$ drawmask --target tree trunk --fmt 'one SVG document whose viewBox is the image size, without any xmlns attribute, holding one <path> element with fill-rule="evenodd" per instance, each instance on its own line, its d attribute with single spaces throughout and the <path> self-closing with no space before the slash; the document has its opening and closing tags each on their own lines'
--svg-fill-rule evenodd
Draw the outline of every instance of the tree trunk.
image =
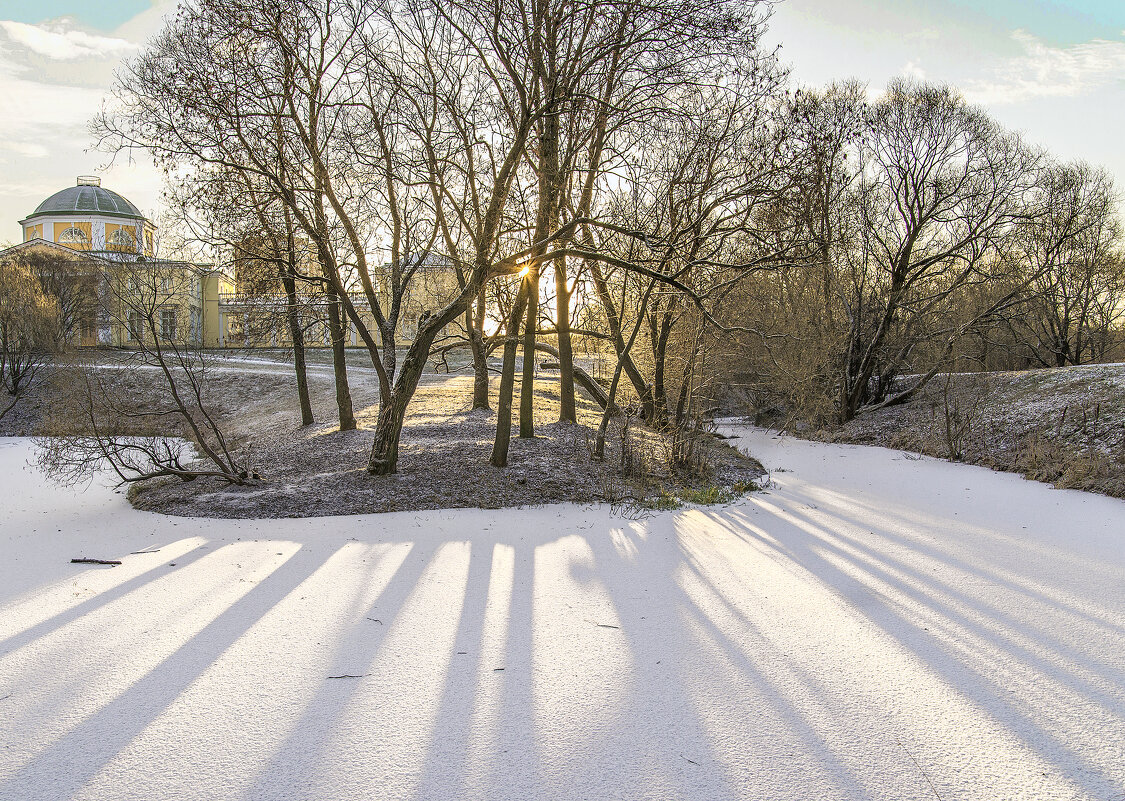
<svg viewBox="0 0 1125 801">
<path fill-rule="evenodd" d="M 475 308 L 466 311 L 465 317 L 469 343 L 473 359 L 474 383 L 472 409 L 490 409 L 489 396 L 489 376 L 487 358 L 487 350 L 484 340 L 483 327 L 485 308 L 484 290 L 482 289 L 475 302 Z"/>
<path fill-rule="evenodd" d="M 329 330 L 332 348 L 337 403 L 339 412 L 339 430 L 344 431 L 357 429 L 348 382 L 344 336 L 338 298 L 330 282 L 326 288 L 328 303 Z"/>
<path fill-rule="evenodd" d="M 615 351 L 623 362 L 623 371 L 632 384 L 641 402 L 643 420 L 649 424 L 653 424 L 655 417 L 655 405 L 653 397 L 652 387 L 647 384 L 628 351 L 623 336 L 620 317 L 609 291 L 606 279 L 599 266 L 592 262 L 587 262 L 594 281 L 596 292 L 606 317 L 607 324 Z"/>
<path fill-rule="evenodd" d="M 381 406 L 367 471 L 374 475 L 388 475 L 396 472 L 400 438 L 406 410 L 422 375 L 434 340 L 443 328 L 470 306 L 473 295 L 470 290 L 463 290 L 462 294 L 439 314 L 422 323 L 403 360 L 394 385 L 387 399 Z"/>
<path fill-rule="evenodd" d="M 659 318 L 659 322 L 654 322 L 653 331 L 654 379 L 652 390 L 653 400 L 652 419 L 647 422 L 654 425 L 664 425 L 668 419 L 668 403 L 666 381 L 667 349 L 669 338 L 673 323 L 672 314 L 664 311 Z"/>
<path fill-rule="evenodd" d="M 557 318 L 556 323 L 560 371 L 559 385 L 560 399 L 559 422 L 576 423 L 576 412 L 574 386 L 574 369 L 570 321 L 570 293 L 567 280 L 565 259 L 559 259 L 555 265 Z"/>
<path fill-rule="evenodd" d="M 519 437 L 524 438 L 534 438 L 533 400 L 535 361 L 535 348 L 539 295 L 539 269 L 536 267 L 531 269 L 526 279 L 527 297 L 525 326 L 523 334 L 523 358 L 521 384 L 519 427 Z M 505 351 L 505 359 L 508 353 L 506 344 Z"/>
<path fill-rule="evenodd" d="M 304 336 L 300 321 L 296 290 L 295 280 L 290 269 L 283 269 L 281 279 L 286 296 L 287 312 L 287 319 L 293 350 L 297 388 L 303 426 L 310 425 L 314 420 L 310 402 L 306 369 Z"/>
<path fill-rule="evenodd" d="M 511 432 L 512 402 L 514 390 L 515 370 L 515 362 L 519 341 L 519 327 L 527 299 L 530 276 L 527 276 L 518 292 L 508 322 L 503 354 L 503 363 L 497 407 L 497 428 L 490 463 L 497 468 L 507 466 Z"/>
<path fill-rule="evenodd" d="M 613 408 L 615 408 L 615 397 L 622 370 L 623 362 L 619 359 L 616 364 L 607 396 L 607 404 L 603 409 L 603 413 L 596 433 L 594 454 L 593 458 L 599 461 L 604 460 L 604 450 L 606 433 Z"/>
</svg>

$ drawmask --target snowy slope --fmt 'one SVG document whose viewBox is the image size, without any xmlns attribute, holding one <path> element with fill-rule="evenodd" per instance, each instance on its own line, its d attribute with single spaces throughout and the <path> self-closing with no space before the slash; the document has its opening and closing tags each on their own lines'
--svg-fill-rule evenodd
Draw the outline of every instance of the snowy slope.
<svg viewBox="0 0 1125 801">
<path fill-rule="evenodd" d="M 170 518 L 137 511 L 107 488 L 61 493 L 27 467 L 27 441 L 0 441 L 0 799 L 934 799 L 1111 799 L 1125 793 L 1125 501 L 1048 488 L 1008 475 L 875 449 L 775 439 L 757 430 L 740 429 L 741 441 L 774 472 L 775 488 L 732 505 L 625 520 L 600 507 L 561 506 L 272 521 Z M 114 569 L 71 564 L 75 555 L 123 559 Z"/>
</svg>

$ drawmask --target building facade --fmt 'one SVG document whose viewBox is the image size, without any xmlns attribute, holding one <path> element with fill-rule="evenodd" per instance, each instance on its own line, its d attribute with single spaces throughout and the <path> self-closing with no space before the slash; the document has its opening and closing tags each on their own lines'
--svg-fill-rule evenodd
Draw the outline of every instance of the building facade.
<svg viewBox="0 0 1125 801">
<path fill-rule="evenodd" d="M 287 260 L 292 273 L 304 278 L 296 281 L 297 311 L 307 346 L 331 346 L 328 319 L 328 299 L 321 286 L 314 250 L 307 242 L 284 243 L 266 235 L 249 238 L 235 247 L 231 259 L 234 275 L 211 266 L 160 258 L 156 226 L 129 200 L 101 186 L 98 177 L 79 176 L 76 185 L 52 194 L 21 222 L 23 242 L 0 252 L 0 259 L 25 259 L 38 265 L 37 269 L 63 273 L 71 288 L 80 288 L 86 296 L 73 337 L 74 345 L 131 347 L 146 335 L 212 348 L 287 347 L 292 343 L 286 313 L 288 300 L 277 269 Z M 424 257 L 405 259 L 403 267 L 411 276 L 398 327 L 400 337 L 412 338 L 419 320 L 459 292 L 453 272 L 444 261 Z M 366 328 L 380 340 L 366 297 L 360 292 L 350 297 Z M 345 346 L 363 345 L 355 325 L 346 319 Z M 381 302 L 390 306 L 386 287 L 376 286 Z"/>
</svg>

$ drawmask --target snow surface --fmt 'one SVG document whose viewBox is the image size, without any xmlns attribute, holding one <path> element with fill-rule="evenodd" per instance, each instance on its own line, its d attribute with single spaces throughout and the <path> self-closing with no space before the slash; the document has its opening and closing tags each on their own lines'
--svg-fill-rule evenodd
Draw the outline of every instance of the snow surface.
<svg viewBox="0 0 1125 801">
<path fill-rule="evenodd" d="M 758 429 L 734 429 L 743 445 L 772 470 L 776 487 L 733 504 L 625 520 L 602 506 L 452 511 L 270 521 L 171 518 L 134 510 L 113 490 L 59 491 L 28 466 L 28 440 L 0 442 L 0 799 L 731 799 L 1120 799 L 1125 787 L 1125 502 L 882 449 L 775 439 Z M 119 568 L 69 564 L 78 556 L 123 560 Z"/>
</svg>

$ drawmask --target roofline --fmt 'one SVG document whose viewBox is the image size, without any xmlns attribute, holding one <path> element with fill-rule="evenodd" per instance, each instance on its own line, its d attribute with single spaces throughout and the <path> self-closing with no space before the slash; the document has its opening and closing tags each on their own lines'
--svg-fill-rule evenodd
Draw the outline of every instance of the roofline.
<svg viewBox="0 0 1125 801">
<path fill-rule="evenodd" d="M 111 260 L 100 256 L 95 252 L 73 249 L 43 238 L 35 238 L 12 246 L 0 251 L 0 258 L 32 247 L 43 247 L 64 252 L 69 255 L 82 259 L 91 259 L 111 264 Z"/>
<path fill-rule="evenodd" d="M 116 212 L 94 211 L 60 210 L 62 211 L 52 211 L 34 212 L 24 219 L 18 222 L 21 226 L 33 219 L 40 217 L 77 217 L 90 218 L 100 216 L 143 221 L 155 226 L 148 218 L 141 215 L 133 215 Z"/>
<path fill-rule="evenodd" d="M 146 257 L 142 259 L 130 260 L 122 260 L 101 255 L 103 253 L 116 253 L 112 251 L 99 251 L 74 249 L 47 239 L 36 238 L 25 242 L 18 243 L 8 248 L 0 250 L 0 258 L 17 252 L 35 247 L 44 247 L 54 250 L 61 251 L 80 260 L 92 260 L 109 265 L 117 265 L 133 263 L 142 264 L 150 266 L 166 266 L 184 268 L 189 268 L 199 273 L 217 272 L 213 265 L 192 263 L 184 260 Z"/>
</svg>

